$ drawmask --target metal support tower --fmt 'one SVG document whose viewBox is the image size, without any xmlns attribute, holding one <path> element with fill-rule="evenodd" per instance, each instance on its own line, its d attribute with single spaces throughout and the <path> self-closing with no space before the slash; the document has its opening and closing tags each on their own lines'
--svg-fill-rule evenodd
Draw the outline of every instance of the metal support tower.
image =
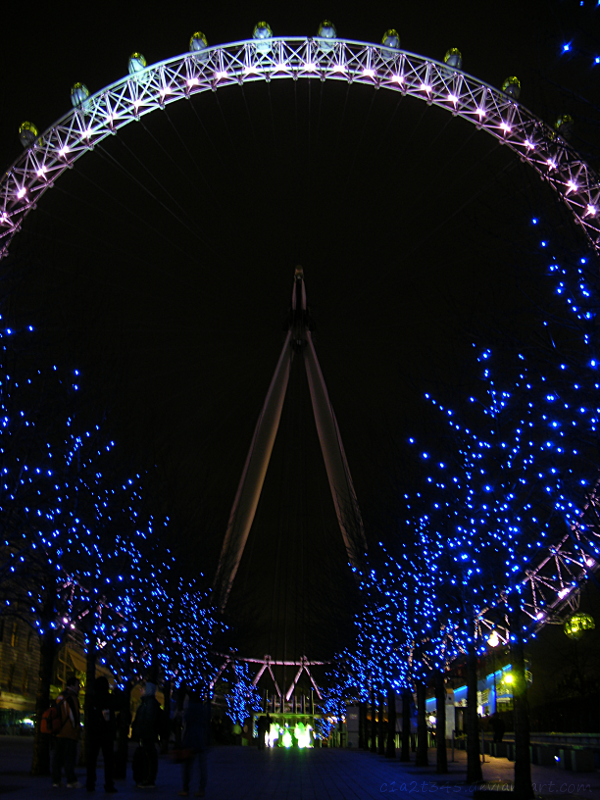
<svg viewBox="0 0 600 800">
<path fill-rule="evenodd" d="M 220 610 L 225 608 L 255 515 L 280 422 L 281 415 L 288 384 L 291 364 L 294 358 L 302 359 L 306 370 L 313 412 L 337 519 L 346 549 L 350 565 L 355 568 L 359 566 L 366 544 L 362 520 L 340 433 L 317 357 L 311 333 L 303 271 L 299 266 L 295 271 L 292 295 L 290 320 L 283 347 L 258 420 L 232 508 L 214 582 Z"/>
</svg>

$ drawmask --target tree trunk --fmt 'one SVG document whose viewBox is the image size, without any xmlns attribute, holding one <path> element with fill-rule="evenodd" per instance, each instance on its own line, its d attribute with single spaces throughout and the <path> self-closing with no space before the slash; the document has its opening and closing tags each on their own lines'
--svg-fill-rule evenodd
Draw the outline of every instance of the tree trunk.
<svg viewBox="0 0 600 800">
<path fill-rule="evenodd" d="M 359 705 L 359 745 L 358 745 L 360 749 L 367 749 L 366 722 L 366 703 L 362 702 Z"/>
<path fill-rule="evenodd" d="M 35 722 L 33 752 L 31 775 L 46 775 L 50 773 L 50 736 L 41 733 L 40 727 L 42 714 L 50 705 L 50 688 L 52 681 L 54 662 L 56 651 L 56 635 L 53 628 L 46 624 L 40 642 L 40 655 L 35 708 Z"/>
<path fill-rule="evenodd" d="M 378 737 L 378 749 L 377 751 L 379 755 L 385 755 L 386 747 L 386 737 L 385 714 L 385 696 L 382 692 L 379 696 L 379 714 Z"/>
<path fill-rule="evenodd" d="M 376 716 L 376 712 L 375 691 L 373 687 L 371 690 L 371 733 L 370 752 L 376 753 L 377 749 L 377 735 Z"/>
<path fill-rule="evenodd" d="M 446 693 L 445 680 L 443 670 L 440 670 L 436 676 L 436 745 L 437 751 L 436 772 L 439 774 L 446 774 L 448 770 L 446 739 Z"/>
<path fill-rule="evenodd" d="M 171 693 L 172 685 L 170 680 L 165 680 L 163 689 L 164 699 L 164 710 L 166 718 L 168 722 L 165 726 L 165 734 L 161 732 L 160 741 L 160 750 L 161 754 L 167 754 L 168 752 L 169 741 L 171 729 L 170 725 L 171 717 Z"/>
<path fill-rule="evenodd" d="M 89 767 L 92 755 L 91 750 L 88 746 L 94 701 L 94 687 L 96 675 L 97 640 L 95 633 L 91 632 L 89 635 L 89 639 L 86 651 L 86 681 L 83 712 L 84 710 L 84 721 L 82 745 L 81 762 Z"/>
<path fill-rule="evenodd" d="M 395 743 L 396 731 L 396 693 L 390 686 L 388 689 L 388 725 L 387 742 L 385 754 L 387 758 L 395 758 L 396 754 L 396 747 Z"/>
<path fill-rule="evenodd" d="M 474 645 L 470 644 L 467 656 L 467 775 L 467 783 L 474 783 L 483 781 L 480 759 L 477 705 L 477 657 Z"/>
<path fill-rule="evenodd" d="M 426 711 L 426 685 L 423 681 L 419 681 L 416 686 L 417 700 L 417 748 L 415 764 L 420 767 L 428 765 L 428 749 L 427 734 Z"/>
<path fill-rule="evenodd" d="M 531 779 L 530 745 L 527 688 L 525 677 L 525 670 L 524 647 L 521 633 L 520 614 L 518 610 L 511 618 L 511 655 L 513 679 L 514 728 L 515 740 L 514 795 L 521 800 L 530 800 L 534 795 Z"/>
<path fill-rule="evenodd" d="M 128 755 L 128 743 L 129 729 L 131 722 L 130 701 L 131 703 L 131 682 L 128 678 L 126 682 L 124 691 L 118 695 L 118 702 L 116 710 L 118 711 L 117 728 L 117 739 L 115 759 L 115 768 L 114 777 L 117 779 L 125 779 L 126 775 Z"/>
<path fill-rule="evenodd" d="M 401 749 L 400 762 L 410 762 L 410 745 L 411 723 L 410 711 L 411 695 L 411 690 L 406 686 L 402 691 L 402 726 Z"/>
</svg>

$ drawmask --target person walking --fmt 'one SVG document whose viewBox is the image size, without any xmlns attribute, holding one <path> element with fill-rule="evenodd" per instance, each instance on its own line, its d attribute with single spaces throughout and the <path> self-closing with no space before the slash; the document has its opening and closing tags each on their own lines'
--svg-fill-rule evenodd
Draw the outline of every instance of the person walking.
<svg viewBox="0 0 600 800">
<path fill-rule="evenodd" d="M 183 797 L 189 796 L 192 768 L 194 761 L 198 760 L 199 770 L 199 790 L 195 793 L 195 797 L 204 797 L 208 775 L 207 763 L 210 744 L 210 727 L 211 705 L 209 700 L 203 702 L 199 691 L 194 691 L 191 696 L 184 714 L 184 732 L 182 740 L 182 749 L 190 752 L 182 763 L 182 778 L 183 788 L 178 794 Z"/>
<path fill-rule="evenodd" d="M 503 720 L 496 711 L 491 718 L 491 723 L 493 731 L 493 742 L 498 743 L 502 743 L 505 730 L 505 724 Z"/>
<path fill-rule="evenodd" d="M 136 756 L 133 763 L 134 777 L 139 788 L 155 788 L 158 766 L 158 756 L 156 748 L 156 743 L 163 730 L 163 712 L 155 695 L 157 685 L 149 681 L 145 684 L 145 693 L 140 705 L 137 710 L 133 724 L 133 739 L 139 741 L 141 750 L 140 754 L 145 763 L 142 775 L 136 777 Z"/>
<path fill-rule="evenodd" d="M 109 691 L 109 683 L 107 677 L 101 676 L 96 679 L 94 684 L 93 703 L 90 718 L 86 723 L 87 776 L 86 785 L 87 791 L 94 791 L 96 782 L 96 765 L 100 750 L 102 751 L 104 763 L 104 788 L 106 793 L 113 793 L 117 791 L 114 785 L 114 756 L 113 745 L 116 731 L 114 706 Z"/>
<path fill-rule="evenodd" d="M 261 715 L 258 719 L 257 724 L 258 746 L 259 751 L 265 749 L 265 741 L 267 733 L 267 728 L 268 724 L 266 715 Z"/>
<path fill-rule="evenodd" d="M 78 696 L 80 689 L 79 679 L 73 676 L 68 679 L 64 691 L 57 697 L 56 705 L 60 713 L 61 726 L 56 736 L 55 749 L 52 768 L 52 786 L 58 789 L 61 785 L 61 775 L 64 768 L 68 788 L 78 788 L 82 785 L 77 781 L 75 770 L 77 743 L 80 737 L 81 726 L 80 721 L 80 708 Z"/>
</svg>

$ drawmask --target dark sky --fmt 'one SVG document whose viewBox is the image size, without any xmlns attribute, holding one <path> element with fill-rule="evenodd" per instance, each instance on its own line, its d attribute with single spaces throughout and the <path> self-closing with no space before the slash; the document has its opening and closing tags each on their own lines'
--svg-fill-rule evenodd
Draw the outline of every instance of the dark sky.
<svg viewBox="0 0 600 800">
<path fill-rule="evenodd" d="M 302 263 L 316 331 L 316 345 L 366 519 L 387 494 L 392 462 L 398 483 L 410 486 L 415 469 L 398 443 L 429 425 L 421 393 L 430 388 L 457 404 L 473 380 L 471 341 L 492 338 L 508 324 L 518 338 L 532 336 L 531 304 L 543 300 L 530 217 L 536 214 L 560 231 L 569 218 L 529 169 L 487 135 L 437 109 L 390 93 L 337 83 L 274 81 L 200 96 L 132 124 L 84 158 L 47 193 L 13 245 L 10 264 L 22 278 L 11 307 L 44 329 L 45 349 L 67 366 L 80 367 L 98 408 L 107 411 L 127 454 L 143 463 L 157 462 L 161 478 L 153 490 L 179 523 L 174 540 L 191 570 L 213 571 L 252 432 L 280 350 L 295 264 Z M 12 7 L 3 21 L 0 156 L 7 167 L 19 154 L 18 125 L 27 118 L 43 130 L 70 108 L 69 86 L 81 80 L 94 92 L 125 75 L 129 53 L 141 50 L 149 64 L 185 51 L 192 32 L 202 30 L 212 44 L 249 38 L 256 21 L 266 19 L 277 35 L 311 35 L 325 16 L 333 20 L 341 37 L 378 42 L 386 28 L 397 27 L 404 49 L 441 59 L 451 45 L 461 48 L 466 71 L 498 87 L 512 73 L 523 80 L 522 101 L 550 123 L 566 102 L 551 82 L 562 76 L 579 88 L 580 74 L 557 58 L 562 37 L 583 19 L 577 3 L 551 1 L 489 5 L 472 2 L 415 4 L 377 2 L 359 7 L 346 3 L 181 4 L 158 6 L 104 3 L 94 12 L 72 2 L 31 14 L 29 6 Z M 351 591 L 302 374 L 294 375 L 265 492 L 231 601 L 243 648 L 251 655 L 326 656 L 345 634 Z"/>
</svg>

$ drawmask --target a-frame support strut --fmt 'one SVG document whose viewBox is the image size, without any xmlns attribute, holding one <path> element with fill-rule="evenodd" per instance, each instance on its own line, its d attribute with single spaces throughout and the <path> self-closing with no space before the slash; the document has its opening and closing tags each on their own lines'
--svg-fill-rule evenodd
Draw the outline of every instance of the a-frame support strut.
<svg viewBox="0 0 600 800">
<path fill-rule="evenodd" d="M 302 358 L 305 365 L 314 417 L 337 518 L 351 567 L 358 567 L 366 547 L 366 542 L 362 520 L 337 422 L 318 361 L 309 325 L 303 270 L 298 267 L 295 272 L 290 323 L 281 353 L 258 420 L 232 508 L 215 578 L 219 606 L 222 611 L 227 602 L 255 515 L 278 429 L 289 378 L 291 362 L 295 358 Z"/>
</svg>

